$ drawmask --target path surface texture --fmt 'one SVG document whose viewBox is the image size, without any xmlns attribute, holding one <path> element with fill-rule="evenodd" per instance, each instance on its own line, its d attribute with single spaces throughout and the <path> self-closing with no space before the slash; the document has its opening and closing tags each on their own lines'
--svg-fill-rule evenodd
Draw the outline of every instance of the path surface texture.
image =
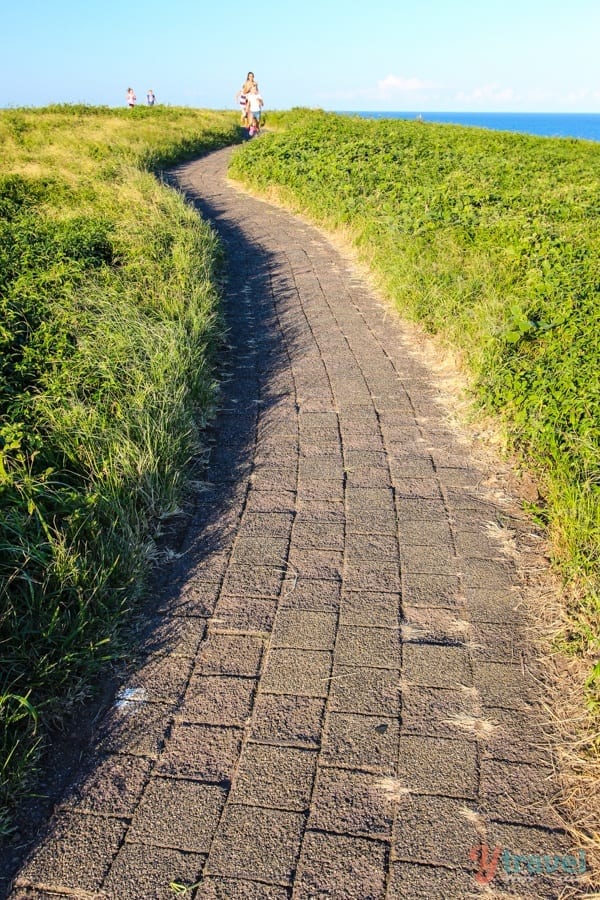
<svg viewBox="0 0 600 900">
<path fill-rule="evenodd" d="M 100 723 L 85 776 L 65 795 L 47 832 L 10 887 L 10 898 L 165 898 L 175 896 L 171 881 L 189 887 L 185 896 L 231 900 L 455 898 L 488 896 L 559 897 L 575 861 L 551 804 L 556 791 L 551 757 L 542 747 L 536 709 L 541 687 L 531 671 L 521 577 L 501 535 L 529 528 L 514 503 L 492 496 L 480 459 L 449 420 L 433 376 L 413 351 L 400 323 L 320 233 L 289 213 L 242 193 L 225 180 L 229 149 L 176 169 L 174 177 L 200 211 L 214 223 L 228 252 L 227 312 L 229 331 L 225 378 L 207 478 L 185 545 L 149 615 L 140 661 Z M 490 884 L 474 879 L 483 858 Z"/>
</svg>

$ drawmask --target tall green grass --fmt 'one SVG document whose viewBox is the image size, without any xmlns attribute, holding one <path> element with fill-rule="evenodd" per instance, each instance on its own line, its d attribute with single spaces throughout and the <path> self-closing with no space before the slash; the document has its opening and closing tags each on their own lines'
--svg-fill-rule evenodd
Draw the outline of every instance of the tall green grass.
<svg viewBox="0 0 600 900">
<path fill-rule="evenodd" d="M 0 805 L 5 811 L 35 766 L 48 723 L 58 720 L 90 682 L 91 675 L 118 651 L 118 623 L 143 592 L 163 521 L 177 510 L 186 478 L 186 465 L 198 448 L 199 430 L 215 399 L 212 352 L 221 332 L 216 281 L 220 253 L 213 231 L 154 174 L 160 167 L 239 139 L 236 115 L 164 108 L 117 111 L 85 107 L 50 107 L 45 109 L 0 111 L 0 701 Z"/>
<path fill-rule="evenodd" d="M 600 271 L 600 146 L 591 142 L 549 139 L 451 126 L 398 120 L 370 121 L 313 111 L 298 110 L 269 116 L 274 132 L 235 151 L 230 170 L 232 176 L 260 190 L 276 190 L 281 199 L 329 227 L 343 229 L 404 316 L 419 322 L 461 353 L 482 404 L 503 419 L 512 448 L 519 451 L 539 476 L 545 498 L 533 511 L 549 528 L 557 564 L 571 585 L 570 622 L 563 639 L 569 649 L 596 658 L 600 649 Z M 599 666 L 590 673 L 590 703 L 598 702 Z"/>
</svg>

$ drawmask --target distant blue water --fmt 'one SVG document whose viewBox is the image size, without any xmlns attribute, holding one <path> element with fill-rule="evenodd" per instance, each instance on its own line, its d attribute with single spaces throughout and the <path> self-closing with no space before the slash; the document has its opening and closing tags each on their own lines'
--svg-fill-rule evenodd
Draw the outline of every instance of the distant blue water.
<svg viewBox="0 0 600 900">
<path fill-rule="evenodd" d="M 551 137 L 566 137 L 600 141 L 600 114 L 588 113 L 516 113 L 428 112 L 420 114 L 416 112 L 368 112 L 358 111 L 344 114 L 376 119 L 387 118 L 415 120 L 418 116 L 425 122 L 447 123 Z"/>
</svg>

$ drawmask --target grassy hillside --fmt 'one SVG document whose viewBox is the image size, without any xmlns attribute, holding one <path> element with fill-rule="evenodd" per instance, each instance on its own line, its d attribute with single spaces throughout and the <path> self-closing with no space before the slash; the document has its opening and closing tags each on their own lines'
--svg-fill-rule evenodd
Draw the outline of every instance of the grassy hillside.
<svg viewBox="0 0 600 900">
<path fill-rule="evenodd" d="M 296 109 L 290 113 L 270 114 L 269 125 L 278 130 L 235 151 L 230 174 L 259 190 L 275 190 L 282 200 L 330 228 L 343 228 L 403 316 L 418 321 L 458 350 L 471 376 L 482 405 L 502 418 L 510 441 L 538 474 L 545 498 L 533 511 L 549 528 L 557 564 L 571 585 L 570 625 L 563 636 L 565 647 L 590 659 L 588 700 L 592 708 L 598 705 L 600 630 L 600 301 L 600 146 L 590 142 L 539 138 L 460 127 L 396 120 L 370 121 Z"/>
<path fill-rule="evenodd" d="M 44 109 L 0 111 L 0 629 L 0 806 L 4 806 L 33 765 L 46 722 L 57 718 L 102 662 L 114 653 L 113 638 L 121 616 L 141 592 L 161 522 L 176 511 L 184 481 L 184 466 L 198 446 L 198 428 L 214 401 L 211 353 L 220 329 L 215 277 L 219 253 L 214 235 L 174 192 L 162 185 L 153 172 L 163 165 L 238 140 L 237 115 L 164 108 L 117 111 L 86 107 L 53 107 Z"/>
</svg>

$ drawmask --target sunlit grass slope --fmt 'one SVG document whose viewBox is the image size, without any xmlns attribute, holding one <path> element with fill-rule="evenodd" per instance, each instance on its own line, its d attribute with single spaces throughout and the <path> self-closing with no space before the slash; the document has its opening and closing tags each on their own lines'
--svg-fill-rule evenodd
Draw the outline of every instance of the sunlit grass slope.
<svg viewBox="0 0 600 900">
<path fill-rule="evenodd" d="M 343 228 L 403 316 L 418 321 L 459 351 L 483 405 L 503 419 L 513 449 L 520 451 L 539 477 L 545 497 L 535 512 L 548 526 L 557 562 L 572 586 L 566 644 L 594 661 L 600 650 L 600 376 L 600 145 L 591 142 L 549 139 L 452 126 L 398 120 L 370 121 L 313 111 L 297 110 L 269 116 L 269 126 L 277 130 L 235 151 L 230 171 L 234 177 L 260 190 L 276 190 L 281 199 L 330 228 Z M 599 664 L 590 671 L 590 703 L 598 702 Z"/>
<path fill-rule="evenodd" d="M 49 719 L 55 719 L 114 650 L 113 639 L 121 615 L 133 604 L 143 588 L 160 523 L 176 509 L 185 480 L 185 466 L 197 447 L 199 426 L 210 410 L 215 388 L 210 354 L 221 332 L 215 278 L 219 252 L 214 234 L 178 196 L 153 174 L 164 165 L 237 140 L 237 115 L 165 108 L 116 111 L 102 108 L 58 106 L 44 109 L 0 111 L 0 802 L 5 805 L 36 759 L 36 747 Z"/>
</svg>

